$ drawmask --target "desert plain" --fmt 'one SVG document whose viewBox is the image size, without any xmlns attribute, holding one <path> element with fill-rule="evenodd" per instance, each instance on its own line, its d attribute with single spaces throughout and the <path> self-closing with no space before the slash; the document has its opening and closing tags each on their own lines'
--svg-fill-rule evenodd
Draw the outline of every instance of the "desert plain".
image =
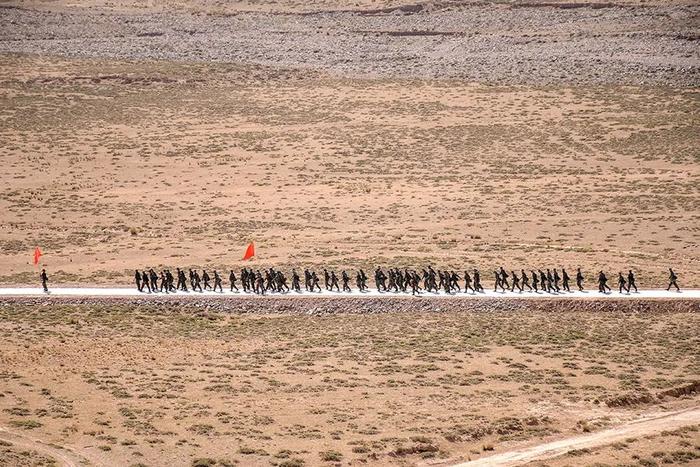
<svg viewBox="0 0 700 467">
<path fill-rule="evenodd" d="M 0 286 L 38 286 L 32 251 L 40 245 L 52 285 L 131 286 L 133 269 L 191 267 L 224 270 L 241 267 L 244 246 L 255 240 L 257 251 L 252 267 L 357 269 L 383 266 L 481 269 L 487 279 L 492 268 L 582 267 L 591 288 L 596 273 L 635 270 L 640 288 L 666 287 L 667 267 L 675 268 L 682 288 L 700 288 L 699 7 L 696 2 L 627 0 L 618 2 L 342 1 L 9 1 L 0 4 Z M 556 441 L 591 436 L 594 442 L 506 465 L 577 466 L 699 464 L 700 325 L 698 300 L 504 300 L 368 298 L 126 298 L 49 298 L 0 298 L 0 465 L 193 466 L 454 465 Z M 639 428 L 623 437 L 594 436 L 630 426 Z"/>
</svg>

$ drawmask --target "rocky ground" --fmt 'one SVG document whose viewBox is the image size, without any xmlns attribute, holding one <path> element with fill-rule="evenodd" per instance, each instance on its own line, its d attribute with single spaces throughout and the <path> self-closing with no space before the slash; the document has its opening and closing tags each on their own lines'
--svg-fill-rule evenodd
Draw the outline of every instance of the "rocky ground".
<svg viewBox="0 0 700 467">
<path fill-rule="evenodd" d="M 230 313 L 214 312 L 216 303 L 153 302 L 96 300 L 70 302 L 0 301 L 0 465 L 41 465 L 61 456 L 77 465 L 114 466 L 205 466 L 422 465 L 433 462 L 449 465 L 527 446 L 613 428 L 658 412 L 691 409 L 698 406 L 698 302 L 629 302 L 582 302 L 559 308 L 555 302 L 426 301 L 390 299 L 378 301 L 330 300 L 298 308 L 298 300 L 227 300 Z M 550 465 L 650 465 L 696 463 L 700 456 L 699 425 L 692 419 L 678 429 L 656 432 L 652 438 L 632 437 L 598 449 L 573 449 Z"/>
<path fill-rule="evenodd" d="M 316 70 L 346 77 L 445 79 L 497 84 L 556 85 L 646 85 L 697 86 L 700 82 L 700 54 L 698 49 L 700 6 L 689 4 L 593 4 L 531 3 L 493 4 L 454 2 L 431 2 L 413 5 L 389 3 L 389 7 L 356 11 L 254 12 L 208 9 L 189 11 L 139 11 L 100 8 L 34 9 L 35 2 L 19 2 L 17 7 L 0 7 L 0 52 L 145 60 L 210 61 Z"/>
<path fill-rule="evenodd" d="M 406 297 L 353 298 L 349 297 L 325 298 L 301 297 L 232 297 L 224 299 L 217 297 L 205 297 L 194 299 L 184 299 L 176 297 L 156 296 L 144 298 L 134 297 L 0 297 L 0 307 L 28 306 L 49 309 L 55 306 L 68 307 L 92 307 L 99 306 L 156 308 L 181 312 L 222 312 L 238 314 L 296 314 L 315 315 L 340 314 L 425 313 L 446 313 L 464 311 L 490 313 L 520 313 L 525 312 L 548 313 L 657 313 L 700 312 L 700 300 L 686 299 L 667 300 L 661 299 L 612 300 L 572 299 L 490 299 L 484 300 L 466 297 L 435 298 L 422 300 Z"/>
</svg>

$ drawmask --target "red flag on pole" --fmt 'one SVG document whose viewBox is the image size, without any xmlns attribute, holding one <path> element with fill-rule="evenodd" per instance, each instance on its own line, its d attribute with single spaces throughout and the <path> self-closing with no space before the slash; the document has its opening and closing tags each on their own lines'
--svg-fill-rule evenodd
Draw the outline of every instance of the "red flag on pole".
<svg viewBox="0 0 700 467">
<path fill-rule="evenodd" d="M 252 241 L 248 246 L 245 253 L 243 258 L 241 259 L 243 260 L 247 260 L 251 258 L 255 255 L 254 247 L 254 243 Z"/>
<path fill-rule="evenodd" d="M 36 247 L 34 253 L 34 265 L 38 265 L 40 257 L 42 256 L 42 253 L 39 247 Z"/>
</svg>

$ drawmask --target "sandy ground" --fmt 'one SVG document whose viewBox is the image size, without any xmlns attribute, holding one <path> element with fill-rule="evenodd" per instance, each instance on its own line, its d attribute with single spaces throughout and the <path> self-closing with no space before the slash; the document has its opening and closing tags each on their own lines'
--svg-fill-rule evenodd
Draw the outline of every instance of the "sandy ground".
<svg viewBox="0 0 700 467">
<path fill-rule="evenodd" d="M 582 267 L 589 283 L 600 268 L 613 278 L 617 271 L 636 269 L 640 288 L 666 287 L 666 267 L 676 268 L 683 288 L 700 286 L 697 274 L 699 227 L 697 93 L 694 89 L 611 87 L 495 87 L 456 82 L 340 79 L 288 71 L 226 65 L 162 62 L 117 62 L 6 56 L 0 58 L 2 158 L 0 243 L 4 266 L 0 276 L 2 284 L 36 284 L 37 269 L 30 264 L 35 245 L 41 246 L 54 285 L 91 284 L 130 284 L 134 268 L 163 267 L 238 268 L 247 241 L 256 240 L 258 256 L 251 266 L 355 268 L 394 265 L 416 268 L 429 263 L 441 268 L 481 268 L 482 274 L 503 263 L 507 268 Z"/>
<path fill-rule="evenodd" d="M 197 312 L 174 305 L 62 304 L 30 306 L 0 301 L 0 425 L 9 433 L 24 436 L 96 465 L 193 465 L 197 459 L 210 458 L 222 465 L 327 465 L 456 463 L 613 428 L 656 413 L 697 408 L 698 340 L 698 312 L 681 311 L 558 312 L 519 308 L 507 313 L 483 311 L 397 312 L 312 316 L 301 314 L 262 315 Z M 574 448 L 563 457 L 568 464 L 585 465 L 588 458 L 614 465 L 632 454 L 651 459 L 675 458 L 678 462 L 697 462 L 700 446 L 697 422 L 649 435 L 657 441 L 634 435 L 608 446 Z M 0 447 L 0 455 L 17 457 L 22 445 Z"/>
</svg>

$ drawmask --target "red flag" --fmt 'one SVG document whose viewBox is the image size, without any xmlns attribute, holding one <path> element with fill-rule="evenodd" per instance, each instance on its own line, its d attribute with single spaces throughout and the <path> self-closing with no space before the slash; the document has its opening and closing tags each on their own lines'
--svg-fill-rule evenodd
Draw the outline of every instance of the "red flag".
<svg viewBox="0 0 700 467">
<path fill-rule="evenodd" d="M 255 255 L 254 244 L 252 241 L 248 246 L 242 260 L 247 260 L 251 258 Z"/>
<path fill-rule="evenodd" d="M 40 257 L 42 256 L 42 253 L 39 247 L 36 247 L 34 253 L 34 265 L 38 265 Z"/>
</svg>

